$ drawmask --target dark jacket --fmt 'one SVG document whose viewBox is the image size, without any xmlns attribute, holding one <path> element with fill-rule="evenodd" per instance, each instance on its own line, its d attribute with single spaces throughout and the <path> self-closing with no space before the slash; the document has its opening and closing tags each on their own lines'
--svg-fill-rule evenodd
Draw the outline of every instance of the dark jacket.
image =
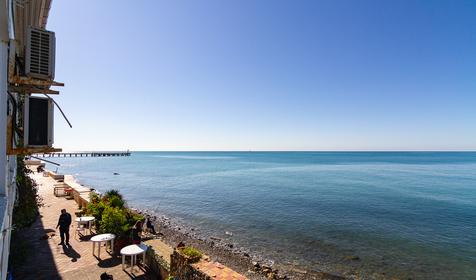
<svg viewBox="0 0 476 280">
<path fill-rule="evenodd" d="M 71 222 L 71 215 L 68 213 L 63 213 L 65 214 L 61 214 L 58 221 L 58 225 L 60 228 L 61 229 L 66 229 L 70 226 Z"/>
<path fill-rule="evenodd" d="M 142 241 L 141 240 L 140 234 L 141 230 L 141 229 L 133 227 L 132 230 L 132 240 L 138 242 Z"/>
</svg>

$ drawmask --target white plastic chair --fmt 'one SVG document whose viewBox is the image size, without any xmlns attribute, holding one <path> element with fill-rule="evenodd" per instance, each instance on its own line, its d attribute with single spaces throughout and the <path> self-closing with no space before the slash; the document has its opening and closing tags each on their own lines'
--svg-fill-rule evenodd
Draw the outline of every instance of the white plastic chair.
<svg viewBox="0 0 476 280">
<path fill-rule="evenodd" d="M 85 228 L 83 224 L 78 224 L 78 225 L 75 231 L 75 237 L 80 234 L 82 235 L 80 236 L 84 236 Z"/>
</svg>

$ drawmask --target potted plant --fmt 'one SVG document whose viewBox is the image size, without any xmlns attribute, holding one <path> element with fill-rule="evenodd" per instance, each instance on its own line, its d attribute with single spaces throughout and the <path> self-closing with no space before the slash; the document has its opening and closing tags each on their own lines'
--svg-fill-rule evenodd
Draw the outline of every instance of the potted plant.
<svg viewBox="0 0 476 280">
<path fill-rule="evenodd" d="M 181 247 L 177 248 L 177 249 L 182 256 L 186 259 L 187 263 L 194 263 L 198 262 L 202 258 L 203 254 L 197 249 L 193 247 L 189 246 L 184 246 L 186 247 Z"/>
</svg>

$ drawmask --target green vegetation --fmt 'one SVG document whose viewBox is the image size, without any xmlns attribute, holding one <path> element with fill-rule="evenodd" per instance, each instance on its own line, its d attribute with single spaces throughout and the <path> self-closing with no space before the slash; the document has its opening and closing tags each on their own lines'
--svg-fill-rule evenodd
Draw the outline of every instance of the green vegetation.
<svg viewBox="0 0 476 280">
<path fill-rule="evenodd" d="M 24 165 L 24 156 L 17 156 L 17 177 L 16 175 L 17 192 L 18 198 L 15 204 L 13 212 L 13 227 L 16 229 L 21 229 L 30 226 L 35 220 L 38 215 L 38 210 L 41 205 L 42 207 L 42 198 L 38 195 L 38 191 L 36 183 L 27 175 L 32 172 Z"/>
<path fill-rule="evenodd" d="M 120 194 L 118 190 L 112 189 L 107 191 L 106 191 L 104 195 L 104 197 L 109 197 L 107 198 L 115 197 L 120 198 L 118 199 L 123 200 L 123 198 L 121 194 Z"/>
<path fill-rule="evenodd" d="M 130 227 L 128 223 L 127 224 L 127 219 L 125 213 L 120 209 L 115 207 L 111 207 L 107 206 L 103 211 L 102 220 L 99 228 L 99 232 L 104 233 L 112 233 L 120 235 L 128 231 Z"/>
<path fill-rule="evenodd" d="M 143 221 L 144 217 L 133 212 L 127 208 L 126 204 L 118 190 L 110 190 L 101 195 L 91 192 L 91 198 L 86 210 L 86 214 L 96 217 L 96 228 L 99 233 L 113 233 L 120 238 L 124 239 L 128 238 L 129 232 L 132 226 L 138 221 Z"/>
<path fill-rule="evenodd" d="M 27 175 L 32 172 L 24 165 L 24 156 L 17 156 L 17 173 L 16 177 L 17 191 L 17 199 L 14 206 L 13 213 L 13 228 L 11 238 L 11 248 L 9 258 L 9 267 L 14 268 L 21 264 L 29 255 L 31 244 L 29 240 L 19 235 L 21 230 L 30 226 L 36 219 L 38 217 L 39 209 L 42 205 L 42 199 L 38 194 L 37 184 Z"/>
<path fill-rule="evenodd" d="M 197 249 L 193 247 L 189 246 L 181 248 L 179 248 L 180 251 L 189 258 L 192 262 L 196 262 L 199 261 L 202 256 L 202 253 Z"/>
</svg>

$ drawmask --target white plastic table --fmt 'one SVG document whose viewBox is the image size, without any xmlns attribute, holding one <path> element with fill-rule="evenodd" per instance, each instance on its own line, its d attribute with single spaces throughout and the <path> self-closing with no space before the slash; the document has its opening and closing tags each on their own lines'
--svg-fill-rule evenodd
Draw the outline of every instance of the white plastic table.
<svg viewBox="0 0 476 280">
<path fill-rule="evenodd" d="M 125 257 L 126 255 L 131 257 L 131 274 L 136 261 L 137 255 L 142 254 L 143 254 L 143 261 L 145 264 L 145 258 L 147 247 L 146 245 L 141 243 L 140 245 L 135 245 L 137 244 L 127 246 L 123 248 L 120 252 L 122 256 L 122 268 L 124 271 Z"/>
<path fill-rule="evenodd" d="M 106 233 L 107 234 L 101 234 L 91 237 L 90 241 L 92 242 L 93 246 L 93 256 L 94 254 L 95 248 L 95 244 L 98 243 L 99 243 L 98 248 L 98 258 L 100 258 L 100 254 L 101 242 L 105 242 L 107 246 L 107 242 L 108 241 L 110 241 L 111 245 L 111 255 L 114 251 L 114 243 L 115 235 Z M 106 251 L 107 249 L 107 247 L 106 246 Z"/>
<path fill-rule="evenodd" d="M 84 217 L 79 217 L 74 220 L 78 223 L 78 229 L 82 223 L 83 224 L 87 223 L 91 235 L 92 223 L 95 219 L 95 217 L 91 216 L 82 216 Z"/>
</svg>

